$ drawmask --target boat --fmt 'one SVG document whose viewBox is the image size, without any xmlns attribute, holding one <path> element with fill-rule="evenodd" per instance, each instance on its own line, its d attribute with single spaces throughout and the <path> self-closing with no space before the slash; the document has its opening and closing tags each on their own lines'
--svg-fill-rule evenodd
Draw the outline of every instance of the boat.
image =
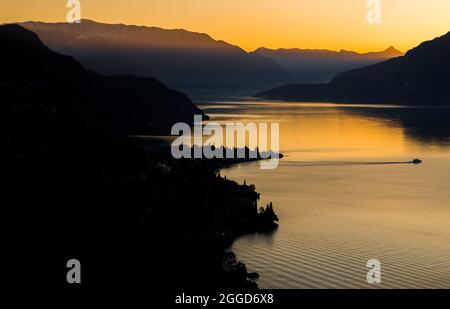
<svg viewBox="0 0 450 309">
<path fill-rule="evenodd" d="M 421 164 L 422 162 L 423 161 L 419 159 L 415 159 L 411 162 L 414 164 Z"/>
</svg>

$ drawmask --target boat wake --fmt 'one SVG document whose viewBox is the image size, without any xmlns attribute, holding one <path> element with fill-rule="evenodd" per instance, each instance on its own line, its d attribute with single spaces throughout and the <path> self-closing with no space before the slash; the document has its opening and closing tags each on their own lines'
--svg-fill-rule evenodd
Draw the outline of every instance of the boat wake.
<svg viewBox="0 0 450 309">
<path fill-rule="evenodd" d="M 416 165 L 422 163 L 422 161 L 418 159 L 415 159 L 411 161 L 375 161 L 369 162 L 355 161 L 351 162 L 347 161 L 284 161 L 283 164 L 287 164 L 299 166 L 338 166 L 361 165 L 389 165 L 408 164 L 412 164 Z"/>
</svg>

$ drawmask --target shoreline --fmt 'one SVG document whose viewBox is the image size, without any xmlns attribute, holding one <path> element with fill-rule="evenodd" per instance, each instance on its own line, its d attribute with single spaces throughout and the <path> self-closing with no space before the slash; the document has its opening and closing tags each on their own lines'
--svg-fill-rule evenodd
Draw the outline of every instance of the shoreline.
<svg viewBox="0 0 450 309">
<path fill-rule="evenodd" d="M 147 141 L 136 148 L 141 148 L 144 152 L 153 156 L 151 164 L 164 170 L 166 177 L 178 179 L 197 174 L 204 175 L 200 178 L 196 178 L 199 186 L 205 186 L 205 190 L 219 193 L 219 197 L 212 193 L 209 197 L 203 197 L 203 201 L 191 206 L 197 208 L 201 207 L 200 203 L 205 203 L 214 209 L 215 216 L 210 217 L 209 222 L 198 222 L 197 227 L 193 226 L 184 230 L 185 240 L 185 247 L 196 247 L 202 259 L 216 260 L 215 265 L 203 264 L 201 268 L 210 269 L 207 273 L 213 273 L 213 268 L 217 269 L 214 277 L 210 278 L 210 282 L 204 284 L 211 288 L 231 288 L 258 289 L 255 280 L 260 276 L 256 273 L 247 272 L 246 265 L 238 260 L 234 253 L 227 250 L 238 237 L 259 232 L 270 232 L 278 227 L 278 219 L 271 204 L 267 205 L 263 209 L 258 206 L 259 195 L 254 185 L 241 184 L 220 175 L 220 170 L 236 164 L 259 161 L 264 158 L 220 159 L 173 159 L 170 153 L 170 147 L 165 143 Z M 204 223 L 208 226 L 197 233 L 191 232 Z M 188 248 L 185 255 L 192 255 Z M 222 201 L 225 197 L 226 201 Z"/>
</svg>

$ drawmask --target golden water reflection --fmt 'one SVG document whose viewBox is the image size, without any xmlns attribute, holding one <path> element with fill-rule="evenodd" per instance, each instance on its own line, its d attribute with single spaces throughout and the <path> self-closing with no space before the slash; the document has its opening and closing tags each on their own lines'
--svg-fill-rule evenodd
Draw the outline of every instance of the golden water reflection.
<svg viewBox="0 0 450 309">
<path fill-rule="evenodd" d="M 439 154 L 448 150 L 450 145 L 449 140 L 430 141 L 418 140 L 408 135 L 402 123 L 402 116 L 388 118 L 371 113 L 371 111 L 385 110 L 394 112 L 406 110 L 405 108 L 394 106 L 352 105 L 318 104 L 311 103 L 251 102 L 245 102 L 241 104 L 223 102 L 216 104 L 199 105 L 210 115 L 212 122 L 224 124 L 231 121 L 244 123 L 275 122 L 280 123 L 280 149 L 287 155 L 285 160 L 327 160 L 376 158 L 431 153 Z M 447 113 L 450 117 L 450 110 L 443 109 Z M 415 112 L 420 114 L 420 109 Z M 440 109 L 435 112 L 440 114 Z"/>
<path fill-rule="evenodd" d="M 449 109 L 409 109 L 396 107 L 346 106 L 269 102 L 244 102 L 220 102 L 221 107 L 210 104 L 202 106 L 211 117 L 211 121 L 227 122 L 280 121 L 281 150 L 286 156 L 276 170 L 262 171 L 256 163 L 242 164 L 221 171 L 230 179 L 254 184 L 261 195 L 261 205 L 272 201 L 280 219 L 280 228 L 273 235 L 248 235 L 235 242 L 232 249 L 250 270 L 260 272 L 259 286 L 266 288 L 450 288 L 450 191 L 447 186 L 450 181 L 450 149 L 448 141 L 450 134 Z M 377 257 L 382 263 L 382 285 L 369 286 L 366 281 L 366 261 Z M 373 163 L 408 161 L 418 157 L 424 160 L 422 165 L 402 164 L 369 164 Z"/>
</svg>

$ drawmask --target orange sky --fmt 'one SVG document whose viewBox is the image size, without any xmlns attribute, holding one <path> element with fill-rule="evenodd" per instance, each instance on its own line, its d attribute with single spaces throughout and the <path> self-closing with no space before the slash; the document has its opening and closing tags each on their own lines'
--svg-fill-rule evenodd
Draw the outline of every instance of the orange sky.
<svg viewBox="0 0 450 309">
<path fill-rule="evenodd" d="M 182 28 L 193 31 L 207 33 L 216 39 L 221 39 L 249 50 L 263 46 L 271 48 L 290 47 L 306 48 L 347 49 L 362 52 L 380 50 L 393 45 L 404 52 L 422 42 L 450 31 L 450 0 L 380 0 L 382 4 L 382 24 L 368 24 L 367 19 L 367 0 L 122 0 L 81 0 L 82 10 L 82 18 L 86 18 L 109 23 L 120 23 L 156 26 L 167 28 Z M 66 0 L 0 0 L 0 22 L 8 22 L 29 20 L 52 21 L 65 21 L 66 11 Z"/>
</svg>

